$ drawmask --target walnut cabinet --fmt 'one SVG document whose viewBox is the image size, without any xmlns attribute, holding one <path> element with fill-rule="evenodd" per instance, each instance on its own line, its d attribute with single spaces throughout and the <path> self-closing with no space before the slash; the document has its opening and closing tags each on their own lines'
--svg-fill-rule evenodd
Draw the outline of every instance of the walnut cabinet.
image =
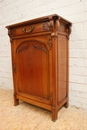
<svg viewBox="0 0 87 130">
<path fill-rule="evenodd" d="M 8 34 L 10 38 L 11 45 L 12 61 L 13 78 L 14 88 L 14 105 L 18 105 L 20 100 L 24 101 L 37 106 L 48 110 L 52 112 L 52 119 L 54 122 L 57 118 L 57 113 L 60 108 L 64 105 L 66 106 L 64 107 L 68 107 L 68 47 L 69 37 L 71 30 L 71 22 L 68 21 L 61 17 L 61 16 L 54 14 L 55 15 L 51 15 L 19 23 L 7 26 L 6 27 L 8 30 Z"/>
</svg>

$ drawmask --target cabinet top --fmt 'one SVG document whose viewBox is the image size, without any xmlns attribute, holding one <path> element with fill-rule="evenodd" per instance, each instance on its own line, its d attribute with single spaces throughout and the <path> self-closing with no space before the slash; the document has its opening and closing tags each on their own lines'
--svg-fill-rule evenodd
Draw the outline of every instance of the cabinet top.
<svg viewBox="0 0 87 130">
<path fill-rule="evenodd" d="M 72 23 L 64 18 L 56 14 L 52 14 L 52 15 L 45 16 L 33 19 L 26 21 L 14 24 L 6 26 L 7 29 L 15 28 L 16 27 L 20 27 L 26 25 L 30 25 L 36 23 L 44 22 L 44 21 L 57 20 L 63 21 L 65 24 L 72 25 Z"/>
</svg>

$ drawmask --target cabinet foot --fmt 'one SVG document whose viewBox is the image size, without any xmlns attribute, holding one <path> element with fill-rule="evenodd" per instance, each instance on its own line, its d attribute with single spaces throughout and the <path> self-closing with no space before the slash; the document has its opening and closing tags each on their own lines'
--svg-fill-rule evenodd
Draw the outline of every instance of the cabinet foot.
<svg viewBox="0 0 87 130">
<path fill-rule="evenodd" d="M 14 97 L 14 106 L 15 106 L 19 105 L 19 100 Z"/>
<path fill-rule="evenodd" d="M 64 105 L 66 109 L 67 108 L 68 108 L 69 105 L 67 101 Z"/>
<path fill-rule="evenodd" d="M 57 119 L 57 111 L 55 107 L 52 107 L 52 120 L 54 123 Z"/>
</svg>

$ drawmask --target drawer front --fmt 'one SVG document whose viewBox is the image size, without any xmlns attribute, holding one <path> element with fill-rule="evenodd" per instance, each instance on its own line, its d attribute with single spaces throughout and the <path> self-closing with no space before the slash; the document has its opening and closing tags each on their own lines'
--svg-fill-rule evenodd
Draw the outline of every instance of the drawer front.
<svg viewBox="0 0 87 130">
<path fill-rule="evenodd" d="M 12 33 L 11 31 L 12 36 L 23 35 L 37 33 L 39 33 L 47 31 L 51 31 L 51 28 L 49 22 L 44 22 L 42 23 L 34 24 L 20 27 L 18 28 L 12 29 Z"/>
</svg>

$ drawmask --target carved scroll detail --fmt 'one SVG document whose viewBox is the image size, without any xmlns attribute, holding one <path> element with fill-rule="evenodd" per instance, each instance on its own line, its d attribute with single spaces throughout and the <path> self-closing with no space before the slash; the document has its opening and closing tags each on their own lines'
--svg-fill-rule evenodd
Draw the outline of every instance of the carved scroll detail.
<svg viewBox="0 0 87 130">
<path fill-rule="evenodd" d="M 9 37 L 14 36 L 16 34 L 16 30 L 14 29 L 8 29 L 8 33 Z"/>
<path fill-rule="evenodd" d="M 18 45 L 17 49 L 16 47 L 16 52 L 20 53 L 20 52 L 28 49 L 29 45 L 30 44 L 26 42 L 28 41 L 25 41 Z"/>
<path fill-rule="evenodd" d="M 18 51 L 19 54 L 20 52 L 28 49 L 29 45 L 29 44 L 26 45 L 21 47 Z"/>
<path fill-rule="evenodd" d="M 69 38 L 71 31 L 71 26 L 70 24 L 67 28 L 67 37 L 69 40 Z"/>
<path fill-rule="evenodd" d="M 29 45 L 29 44 L 26 45 L 19 48 L 21 49 L 18 49 L 18 53 L 20 53 L 20 52 L 25 50 L 28 49 Z"/>
<path fill-rule="evenodd" d="M 35 44 L 31 45 L 35 48 L 42 50 L 47 53 L 47 49 L 46 48 L 41 46 L 41 45 L 38 44 L 34 45 Z"/>
</svg>

